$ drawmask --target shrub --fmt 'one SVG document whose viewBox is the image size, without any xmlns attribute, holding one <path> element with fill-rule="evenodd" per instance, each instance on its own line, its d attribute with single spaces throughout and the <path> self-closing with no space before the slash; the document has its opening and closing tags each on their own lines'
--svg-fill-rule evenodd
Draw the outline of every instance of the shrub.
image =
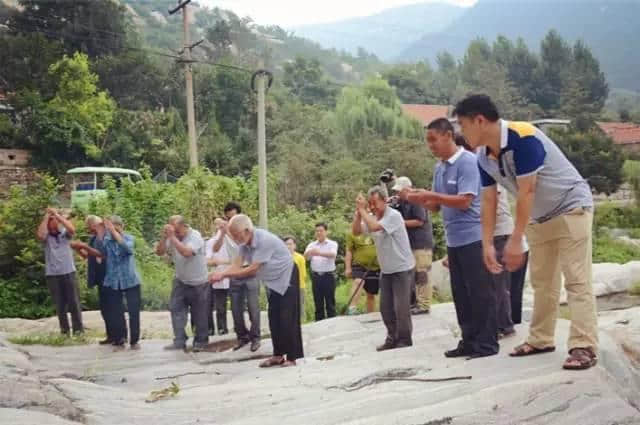
<svg viewBox="0 0 640 425">
<path fill-rule="evenodd" d="M 593 263 L 602 263 L 607 262 L 623 264 L 632 261 L 640 259 L 640 249 L 629 244 L 619 241 L 617 241 L 607 236 L 595 237 L 593 243 Z"/>
</svg>

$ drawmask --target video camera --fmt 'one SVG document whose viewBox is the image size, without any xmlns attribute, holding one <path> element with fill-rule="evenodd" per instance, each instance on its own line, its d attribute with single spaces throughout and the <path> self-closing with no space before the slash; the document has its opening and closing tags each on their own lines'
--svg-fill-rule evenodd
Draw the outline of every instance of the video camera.
<svg viewBox="0 0 640 425">
<path fill-rule="evenodd" d="M 389 191 L 387 185 L 394 182 L 396 177 L 394 170 L 389 168 L 390 169 L 386 169 L 380 174 L 379 179 L 381 187 L 384 188 L 387 195 L 387 204 L 392 208 L 398 210 L 400 207 L 400 199 L 396 196 L 389 196 Z"/>
</svg>

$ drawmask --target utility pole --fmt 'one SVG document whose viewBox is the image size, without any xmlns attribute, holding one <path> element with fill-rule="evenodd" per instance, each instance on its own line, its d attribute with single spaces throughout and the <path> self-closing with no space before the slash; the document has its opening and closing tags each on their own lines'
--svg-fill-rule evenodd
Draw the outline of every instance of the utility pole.
<svg viewBox="0 0 640 425">
<path fill-rule="evenodd" d="M 198 158 L 195 123 L 195 113 L 193 91 L 193 81 L 191 65 L 192 64 L 191 51 L 193 47 L 190 43 L 189 24 L 189 10 L 188 5 L 192 0 L 185 0 L 181 2 L 178 0 L 178 6 L 168 12 L 171 16 L 181 9 L 183 14 L 183 46 L 182 55 L 185 68 L 186 94 L 187 121 L 188 127 L 189 149 L 189 160 L 190 168 L 194 168 L 198 166 Z"/>
<path fill-rule="evenodd" d="M 257 125 L 258 159 L 259 204 L 259 226 L 264 229 L 268 229 L 267 177 L 266 144 L 265 109 L 266 88 L 270 87 L 273 80 L 273 76 L 270 72 L 263 69 L 260 69 L 253 74 L 252 81 L 252 87 L 257 94 L 258 105 L 257 106 Z M 262 68 L 264 62 L 260 61 L 260 67 Z M 269 79 L 267 84 L 267 78 Z"/>
<path fill-rule="evenodd" d="M 266 152 L 265 101 L 265 72 L 258 73 L 257 85 L 258 99 L 257 122 L 258 156 L 259 174 L 258 172 L 259 184 L 259 226 L 264 229 L 268 229 L 267 192 L 267 175 Z M 260 69 L 263 67 L 263 63 L 261 63 Z"/>
</svg>

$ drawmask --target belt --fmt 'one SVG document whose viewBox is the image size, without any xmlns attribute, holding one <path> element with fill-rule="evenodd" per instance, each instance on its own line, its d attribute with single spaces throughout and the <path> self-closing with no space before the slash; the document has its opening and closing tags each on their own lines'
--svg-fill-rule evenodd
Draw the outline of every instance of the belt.
<svg viewBox="0 0 640 425">
<path fill-rule="evenodd" d="M 312 271 L 313 276 L 314 275 L 321 276 L 332 274 L 336 273 L 334 272 L 336 271 L 322 272 L 318 272 Z"/>
</svg>

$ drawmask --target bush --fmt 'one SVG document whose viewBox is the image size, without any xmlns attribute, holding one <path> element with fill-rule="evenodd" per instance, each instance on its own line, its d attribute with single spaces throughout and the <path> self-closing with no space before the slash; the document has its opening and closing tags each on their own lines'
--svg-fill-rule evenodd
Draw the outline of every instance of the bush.
<svg viewBox="0 0 640 425">
<path fill-rule="evenodd" d="M 606 262 L 624 264 L 628 262 L 640 259 L 640 249 L 629 244 L 619 241 L 617 241 L 607 236 L 595 237 L 593 243 L 593 263 L 602 263 Z"/>
</svg>

